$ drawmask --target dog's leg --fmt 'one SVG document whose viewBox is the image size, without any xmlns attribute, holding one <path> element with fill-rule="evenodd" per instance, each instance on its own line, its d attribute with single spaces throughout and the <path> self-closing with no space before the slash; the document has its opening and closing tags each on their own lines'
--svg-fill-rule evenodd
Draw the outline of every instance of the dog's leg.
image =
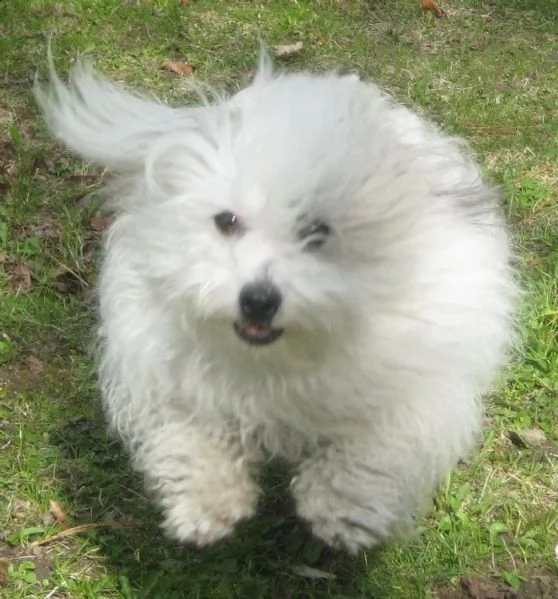
<svg viewBox="0 0 558 599">
<path fill-rule="evenodd" d="M 297 506 L 297 515 L 310 523 L 314 534 L 333 547 L 344 548 L 353 553 L 360 549 L 378 546 L 393 537 L 409 532 L 413 525 L 413 515 L 419 504 L 421 492 L 425 498 L 430 481 L 424 480 L 413 490 L 415 475 L 420 475 L 420 463 L 415 471 L 405 456 L 387 455 L 385 448 L 373 448 L 370 442 L 351 442 L 342 447 L 331 445 L 321 453 L 307 459 L 300 466 L 298 475 L 293 479 L 291 487 Z"/>
<path fill-rule="evenodd" d="M 218 540 L 231 533 L 236 523 L 253 515 L 257 502 L 259 490 L 251 476 L 251 463 L 236 436 L 230 432 L 224 424 L 215 423 L 202 425 L 188 420 L 175 420 L 145 433 L 139 441 L 139 450 L 134 453 L 135 464 L 145 475 L 148 488 L 154 491 L 164 512 L 164 528 L 168 536 L 182 542 L 192 542 L 202 546 Z"/>
</svg>

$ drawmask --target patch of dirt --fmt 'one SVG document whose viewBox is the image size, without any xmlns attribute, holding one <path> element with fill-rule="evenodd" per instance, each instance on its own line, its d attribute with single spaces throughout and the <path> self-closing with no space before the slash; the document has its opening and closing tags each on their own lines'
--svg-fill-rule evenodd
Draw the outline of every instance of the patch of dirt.
<svg viewBox="0 0 558 599">
<path fill-rule="evenodd" d="M 472 599 L 516 599 L 516 591 L 507 585 L 503 585 L 492 580 L 480 577 L 471 576 L 462 578 L 461 583 L 462 589 L 468 593 L 468 597 Z"/>
<path fill-rule="evenodd" d="M 54 570 L 52 561 L 49 556 L 45 553 L 39 552 L 39 555 L 32 555 L 26 556 L 28 560 L 33 562 L 35 564 L 35 568 L 34 572 L 39 582 L 50 577 Z M 39 547 L 34 549 L 40 549 Z"/>
<path fill-rule="evenodd" d="M 30 268 L 26 262 L 20 259 L 19 259 L 12 265 L 11 272 L 11 281 L 14 292 L 17 293 L 30 290 L 32 286 L 32 280 Z"/>
<path fill-rule="evenodd" d="M 10 581 L 9 572 L 9 560 L 6 558 L 0 557 L 0 587 L 4 587 L 8 585 Z"/>
<path fill-rule="evenodd" d="M 44 384 L 45 368 L 38 368 L 37 364 L 32 361 L 27 363 L 24 367 L 18 368 L 8 365 L 4 365 L 0 366 L 0 384 L 6 384 L 14 393 L 23 393 L 26 391 L 39 388 Z"/>
<path fill-rule="evenodd" d="M 558 599 L 558 577 L 545 576 L 541 575 L 528 580 L 523 583 L 517 595 L 517 599 Z"/>
<path fill-rule="evenodd" d="M 77 294 L 81 291 L 87 288 L 87 284 L 78 274 L 66 269 L 61 269 L 55 276 L 55 287 L 60 294 Z"/>
<path fill-rule="evenodd" d="M 15 150 L 10 142 L 0 137 L 0 191 L 4 191 L 8 189 L 10 185 L 10 179 L 13 177 L 17 170 L 17 163 Z"/>
<path fill-rule="evenodd" d="M 7 171 L 13 162 L 13 149 L 10 143 L 6 140 L 0 138 L 0 169 Z"/>
<path fill-rule="evenodd" d="M 9 565 L 13 564 L 16 568 L 19 562 L 31 562 L 35 565 L 33 571 L 39 583 L 51 576 L 55 569 L 52 557 L 41 547 L 37 547 L 30 550 L 26 547 L 21 547 L 17 550 L 6 543 L 0 541 L 0 587 L 8 587 L 10 584 L 9 571 Z"/>
<path fill-rule="evenodd" d="M 59 222 L 52 215 L 45 211 L 41 211 L 35 218 L 33 223 L 31 223 L 19 231 L 20 238 L 34 237 L 40 240 L 52 240 L 56 243 L 61 243 L 62 235 Z"/>
<path fill-rule="evenodd" d="M 477 576 L 470 576 L 461 578 L 458 589 L 441 588 L 434 591 L 435 599 L 558 599 L 558 577 L 554 576 L 539 575 L 523 582 L 518 591 L 504 584 L 490 579 Z"/>
</svg>

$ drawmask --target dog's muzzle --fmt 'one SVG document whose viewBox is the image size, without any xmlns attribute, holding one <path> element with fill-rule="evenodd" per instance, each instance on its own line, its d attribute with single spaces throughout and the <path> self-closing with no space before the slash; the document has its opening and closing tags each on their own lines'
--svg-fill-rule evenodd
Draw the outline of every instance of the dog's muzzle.
<svg viewBox="0 0 558 599">
<path fill-rule="evenodd" d="M 237 334 L 244 342 L 253 345 L 268 345 L 274 342 L 282 336 L 284 329 L 272 327 L 272 321 L 281 306 L 282 298 L 279 289 L 269 282 L 256 282 L 244 286 L 241 290 L 239 296 L 239 305 L 241 318 L 233 325 Z"/>
</svg>

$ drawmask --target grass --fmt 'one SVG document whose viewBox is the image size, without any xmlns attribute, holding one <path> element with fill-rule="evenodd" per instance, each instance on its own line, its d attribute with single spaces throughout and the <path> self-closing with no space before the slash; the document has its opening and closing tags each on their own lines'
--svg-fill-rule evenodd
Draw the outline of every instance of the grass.
<svg viewBox="0 0 558 599">
<path fill-rule="evenodd" d="M 28 597 L 70 598 L 339 598 L 416 599 L 471 596 L 457 593 L 463 577 L 480 575 L 517 588 L 542 575 L 548 597 L 557 597 L 558 564 L 554 548 L 558 540 L 558 161 L 558 28 L 553 0 L 454 0 L 446 3 L 447 20 L 421 14 L 415 1 L 269 0 L 265 2 L 198 0 L 183 4 L 177 0 L 13 0 L 0 2 L 0 451 L 0 596 L 9 599 Z M 411 541 L 354 558 L 331 552 L 312 539 L 295 519 L 283 492 L 284 478 L 279 470 L 269 471 L 268 496 L 257 519 L 245 524 L 234 538 L 203 552 L 166 543 L 157 527 L 158 514 L 148 502 L 118 443 L 106 435 L 88 354 L 101 221 L 95 220 L 97 207 L 92 194 L 102 173 L 65 155 L 48 140 L 29 92 L 35 72 L 45 66 L 45 38 L 52 34 L 57 66 L 63 73 L 78 53 L 92 54 L 101 70 L 120 81 L 149 90 L 176 104 L 185 93 L 181 78 L 160 69 L 166 57 L 195 64 L 197 78 L 234 91 L 248 78 L 254 66 L 260 37 L 270 45 L 304 41 L 304 50 L 286 61 L 291 68 L 354 70 L 385 85 L 399 100 L 423 110 L 450 131 L 467 137 L 490 177 L 505 189 L 505 205 L 515 235 L 519 270 L 526 290 L 521 322 L 525 349 L 505 375 L 502 385 L 487 401 L 487 425 L 483 448 L 456 470 L 436 496 L 430 514 L 418 524 L 418 535 Z M 542 430 L 547 440 L 537 447 L 510 442 L 510 431 Z M 35 546 L 66 527 L 105 522 L 102 527 Z M 64 509 L 66 522 L 57 522 L 49 512 L 52 500 Z"/>
</svg>

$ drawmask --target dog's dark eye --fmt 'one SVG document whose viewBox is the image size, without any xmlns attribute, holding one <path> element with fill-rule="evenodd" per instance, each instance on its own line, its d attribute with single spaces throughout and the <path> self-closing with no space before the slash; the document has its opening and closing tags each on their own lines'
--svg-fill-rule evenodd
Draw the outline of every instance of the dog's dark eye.
<svg viewBox="0 0 558 599">
<path fill-rule="evenodd" d="M 228 211 L 224 211 L 219 213 L 214 216 L 214 222 L 217 228 L 223 235 L 230 236 L 238 233 L 241 229 L 241 222 L 238 216 L 232 212 Z"/>
<path fill-rule="evenodd" d="M 311 222 L 299 231 L 299 239 L 305 242 L 305 249 L 311 250 L 316 249 L 322 246 L 330 235 L 331 233 L 331 228 L 325 222 L 315 220 Z"/>
</svg>

